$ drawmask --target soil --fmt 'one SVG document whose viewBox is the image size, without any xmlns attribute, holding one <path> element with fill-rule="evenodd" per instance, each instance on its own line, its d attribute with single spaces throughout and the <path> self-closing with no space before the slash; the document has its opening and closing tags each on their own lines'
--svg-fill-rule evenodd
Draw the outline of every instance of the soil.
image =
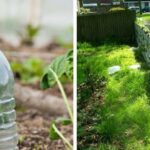
<svg viewBox="0 0 150 150">
<path fill-rule="evenodd" d="M 62 141 L 60 140 L 55 141 L 51 141 L 49 138 L 49 129 L 51 122 L 51 121 L 55 119 L 55 116 L 51 116 L 45 113 L 40 112 L 37 110 L 31 109 L 27 109 L 23 111 L 17 111 L 17 118 L 19 133 L 19 145 L 18 145 L 20 150 L 65 150 L 65 147 Z M 72 141 L 72 126 L 65 126 L 67 127 L 63 127 L 59 128 L 63 133 L 69 140 L 71 143 Z"/>
</svg>

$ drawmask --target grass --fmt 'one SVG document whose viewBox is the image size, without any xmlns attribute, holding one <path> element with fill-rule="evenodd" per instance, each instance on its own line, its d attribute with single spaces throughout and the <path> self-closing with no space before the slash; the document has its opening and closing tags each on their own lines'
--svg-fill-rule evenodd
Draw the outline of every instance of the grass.
<svg viewBox="0 0 150 150">
<path fill-rule="evenodd" d="M 149 13 L 147 14 L 148 13 L 144 14 L 140 15 L 140 14 L 136 16 L 140 18 L 141 18 L 146 21 L 150 21 L 150 14 Z"/>
<path fill-rule="evenodd" d="M 100 46 L 94 47 L 88 44 L 84 43 L 78 45 L 78 149 L 80 150 L 84 149 L 85 150 L 129 150 L 150 150 L 150 85 L 150 73 L 141 55 L 140 50 L 134 53 L 129 46 L 125 45 L 107 44 Z M 108 68 L 115 65 L 120 65 L 122 70 L 112 75 L 108 75 Z M 138 70 L 129 69 L 128 66 L 138 63 L 141 63 L 142 68 Z"/>
</svg>

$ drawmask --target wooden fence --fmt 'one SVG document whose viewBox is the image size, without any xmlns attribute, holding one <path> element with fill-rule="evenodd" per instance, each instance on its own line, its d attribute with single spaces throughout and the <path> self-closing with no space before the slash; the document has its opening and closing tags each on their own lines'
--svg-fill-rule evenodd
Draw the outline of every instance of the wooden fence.
<svg viewBox="0 0 150 150">
<path fill-rule="evenodd" d="M 102 42 L 109 39 L 113 40 L 117 40 L 124 43 L 133 43 L 135 40 L 135 28 L 134 24 L 136 16 L 135 12 L 134 11 L 124 10 L 122 11 L 114 11 L 101 14 L 90 14 L 78 15 L 77 18 L 77 35 L 78 41 L 84 42 L 82 41 L 91 42 Z"/>
</svg>

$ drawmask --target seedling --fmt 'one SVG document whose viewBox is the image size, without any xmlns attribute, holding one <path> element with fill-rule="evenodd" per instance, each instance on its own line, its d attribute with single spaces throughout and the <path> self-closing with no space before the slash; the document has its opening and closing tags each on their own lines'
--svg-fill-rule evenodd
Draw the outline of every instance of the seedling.
<svg viewBox="0 0 150 150">
<path fill-rule="evenodd" d="M 33 26 L 32 24 L 28 24 L 25 28 L 24 32 L 20 34 L 21 39 L 21 43 L 24 44 L 29 45 L 33 45 L 34 41 L 34 39 L 37 35 L 39 31 L 40 28 L 37 26 Z"/>
<path fill-rule="evenodd" d="M 61 80 L 62 77 L 65 76 L 70 79 L 72 79 L 73 73 L 72 75 L 73 70 L 73 66 L 72 64 L 73 60 L 73 56 L 72 55 L 73 51 L 71 49 L 68 53 L 62 56 L 57 57 L 55 60 L 53 60 L 49 67 L 47 69 L 44 75 L 43 76 L 41 83 L 41 87 L 44 89 L 52 87 L 56 84 L 57 84 L 59 88 L 63 98 L 65 104 L 68 111 L 69 117 L 71 118 L 67 119 L 66 118 L 53 121 L 53 122 L 51 125 L 49 135 L 50 139 L 53 140 L 62 139 L 66 147 L 66 149 L 70 149 L 69 150 L 73 149 L 73 147 L 71 144 L 64 136 L 59 130 L 57 127 L 59 125 L 69 125 L 73 123 L 73 115 L 72 110 L 69 104 L 69 102 L 63 87 L 60 80 Z"/>
</svg>

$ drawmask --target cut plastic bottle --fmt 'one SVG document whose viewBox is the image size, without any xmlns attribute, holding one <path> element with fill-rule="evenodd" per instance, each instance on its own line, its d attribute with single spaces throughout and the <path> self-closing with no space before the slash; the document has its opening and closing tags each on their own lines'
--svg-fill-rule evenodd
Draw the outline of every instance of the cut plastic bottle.
<svg viewBox="0 0 150 150">
<path fill-rule="evenodd" d="M 13 97 L 14 79 L 13 73 L 7 60 L 3 53 L 0 50 L 0 150 L 18 150 L 17 144 L 18 142 L 17 128 L 16 121 L 16 113 L 14 109 L 15 109 L 15 100 Z"/>
</svg>

